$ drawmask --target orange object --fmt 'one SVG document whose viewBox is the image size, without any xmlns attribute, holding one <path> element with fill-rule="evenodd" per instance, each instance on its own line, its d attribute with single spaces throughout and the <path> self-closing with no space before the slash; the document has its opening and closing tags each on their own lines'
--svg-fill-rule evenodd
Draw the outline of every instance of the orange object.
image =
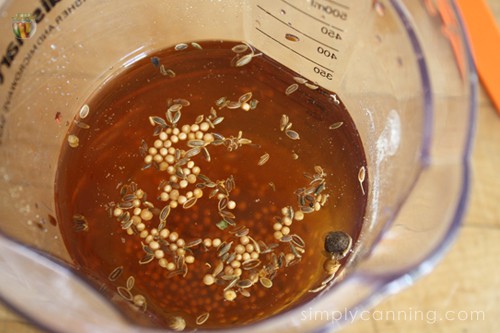
<svg viewBox="0 0 500 333">
<path fill-rule="evenodd" d="M 455 0 L 461 12 L 469 37 L 475 62 L 481 81 L 490 97 L 498 113 L 500 114 L 500 31 L 492 14 L 484 0 Z"/>
</svg>

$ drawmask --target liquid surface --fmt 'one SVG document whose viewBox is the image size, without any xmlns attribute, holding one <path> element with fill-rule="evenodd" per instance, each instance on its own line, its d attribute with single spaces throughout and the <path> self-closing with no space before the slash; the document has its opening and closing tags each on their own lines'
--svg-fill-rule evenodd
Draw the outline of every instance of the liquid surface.
<svg viewBox="0 0 500 333">
<path fill-rule="evenodd" d="M 329 231 L 344 231 L 356 241 L 366 206 L 365 156 L 354 124 L 339 97 L 310 83 L 243 44 L 224 42 L 200 42 L 167 49 L 140 60 L 107 81 L 86 103 L 68 134 L 68 142 L 62 149 L 56 184 L 56 203 L 63 238 L 77 268 L 120 308 L 141 325 L 165 326 L 178 330 L 197 327 L 216 328 L 253 323 L 291 308 L 314 297 L 317 289 L 338 270 L 325 272 L 324 238 Z"/>
</svg>

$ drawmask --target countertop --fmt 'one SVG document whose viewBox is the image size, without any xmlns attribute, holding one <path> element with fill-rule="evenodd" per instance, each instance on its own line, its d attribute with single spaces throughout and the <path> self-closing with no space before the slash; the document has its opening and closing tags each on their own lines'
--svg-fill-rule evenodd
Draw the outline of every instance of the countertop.
<svg viewBox="0 0 500 333">
<path fill-rule="evenodd" d="M 468 211 L 456 241 L 447 255 L 430 274 L 422 278 L 409 288 L 395 295 L 389 296 L 367 314 L 342 331 L 347 333 L 362 332 L 371 333 L 382 332 L 387 333 L 406 332 L 500 332 L 500 267 L 498 257 L 500 250 L 500 178 L 497 174 L 500 164 L 500 116 L 495 111 L 490 100 L 480 87 L 476 136 L 472 157 L 472 184 Z M 0 332 L 39 333 L 40 331 L 0 304 Z M 487 0 L 495 16 L 500 23 L 500 0 Z"/>
</svg>

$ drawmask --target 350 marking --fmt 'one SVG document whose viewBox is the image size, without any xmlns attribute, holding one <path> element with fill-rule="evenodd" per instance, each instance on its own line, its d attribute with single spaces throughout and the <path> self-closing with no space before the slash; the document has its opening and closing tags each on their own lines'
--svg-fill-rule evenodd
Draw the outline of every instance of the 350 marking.
<svg viewBox="0 0 500 333">
<path fill-rule="evenodd" d="M 314 72 L 322 77 L 323 77 L 329 80 L 333 80 L 333 73 L 322 69 L 316 66 L 314 68 Z"/>
</svg>

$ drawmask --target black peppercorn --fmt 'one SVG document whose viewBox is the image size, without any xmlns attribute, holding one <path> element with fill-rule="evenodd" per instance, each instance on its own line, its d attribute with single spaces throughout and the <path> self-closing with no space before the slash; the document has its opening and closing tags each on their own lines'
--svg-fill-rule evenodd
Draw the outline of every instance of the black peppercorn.
<svg viewBox="0 0 500 333">
<path fill-rule="evenodd" d="M 333 231 L 335 232 L 330 232 L 326 235 L 325 240 L 324 247 L 326 252 L 331 255 L 337 259 L 341 259 L 346 256 L 351 248 L 352 244 L 352 238 L 346 233 L 342 231 Z"/>
</svg>

